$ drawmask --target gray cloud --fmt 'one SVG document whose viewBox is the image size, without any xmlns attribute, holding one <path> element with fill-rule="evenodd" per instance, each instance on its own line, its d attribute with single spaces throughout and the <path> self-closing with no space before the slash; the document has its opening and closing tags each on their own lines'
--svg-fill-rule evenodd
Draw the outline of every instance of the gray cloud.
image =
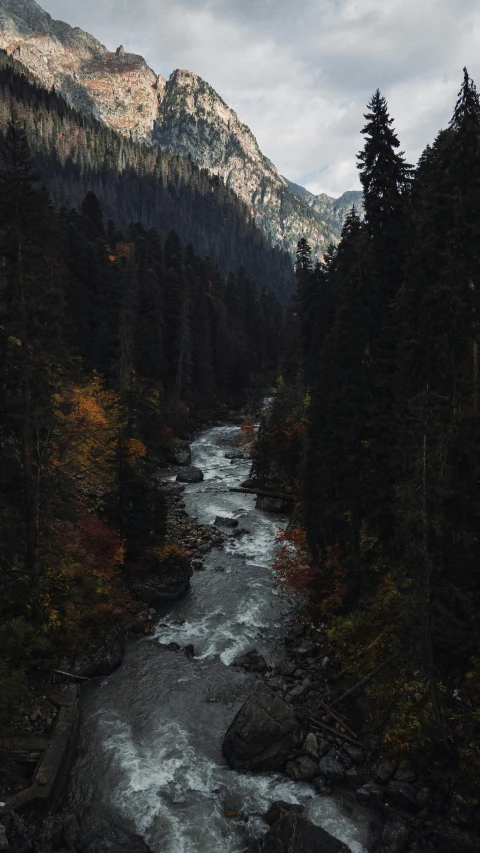
<svg viewBox="0 0 480 853">
<path fill-rule="evenodd" d="M 285 175 L 317 192 L 324 191 L 336 195 L 359 186 L 354 157 L 362 145 L 361 130 L 366 101 L 378 86 L 386 96 L 403 146 L 410 161 L 414 163 L 423 149 L 450 120 L 465 63 L 480 86 L 480 7 L 477 0 L 295 0 L 180 0 L 41 0 L 40 4 L 53 16 L 89 31 L 112 49 L 122 42 L 128 50 L 142 54 L 154 70 L 167 76 L 177 67 L 187 68 L 207 80 L 253 131 L 263 151 Z"/>
</svg>

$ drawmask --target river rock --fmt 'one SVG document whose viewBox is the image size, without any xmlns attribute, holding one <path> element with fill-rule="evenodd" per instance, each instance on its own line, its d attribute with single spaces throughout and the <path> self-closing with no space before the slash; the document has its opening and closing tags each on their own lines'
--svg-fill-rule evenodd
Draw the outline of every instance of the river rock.
<svg viewBox="0 0 480 853">
<path fill-rule="evenodd" d="M 302 744 L 302 731 L 293 708 L 261 682 L 243 705 L 231 724 L 225 736 L 223 744 L 223 754 L 232 769 L 246 771 L 256 771 L 279 770 L 283 767 L 290 753 Z"/>
<path fill-rule="evenodd" d="M 204 478 L 203 472 L 199 468 L 192 466 L 183 471 L 178 474 L 176 479 L 178 483 L 192 484 L 202 482 Z"/>
<path fill-rule="evenodd" d="M 69 849 L 80 850 L 84 853 L 152 853 L 151 849 L 140 836 L 121 827 L 112 825 L 104 819 L 85 814 L 81 816 L 75 827 L 71 822 L 64 826 L 65 841 Z"/>
<path fill-rule="evenodd" d="M 335 758 L 330 756 L 326 756 L 321 759 L 319 767 L 321 774 L 331 781 L 336 782 L 342 782 L 345 776 L 345 767 Z"/>
<path fill-rule="evenodd" d="M 381 808 L 384 804 L 384 791 L 380 786 L 372 782 L 370 782 L 357 789 L 356 794 L 357 800 L 363 805 L 375 808 Z"/>
<path fill-rule="evenodd" d="M 348 745 L 345 750 L 346 753 L 355 764 L 362 764 L 365 760 L 365 753 L 360 747 L 353 745 Z"/>
<path fill-rule="evenodd" d="M 395 816 L 385 824 L 382 831 L 381 842 L 381 853 L 403 853 L 407 846 L 409 840 L 410 832 L 409 826 Z"/>
<path fill-rule="evenodd" d="M 396 763 L 393 761 L 385 759 L 380 761 L 373 769 L 372 775 L 375 781 L 381 784 L 386 784 L 393 778 L 396 768 Z"/>
<path fill-rule="evenodd" d="M 256 508 L 265 512 L 274 513 L 283 513 L 287 512 L 291 509 L 292 505 L 290 502 L 282 499 L 268 496 L 262 496 L 258 495 L 256 502 Z"/>
<path fill-rule="evenodd" d="M 310 822 L 298 808 L 282 803 L 277 803 L 268 812 L 267 819 L 271 827 L 257 849 L 263 853 L 350 853 L 350 849 L 323 829 Z"/>
<path fill-rule="evenodd" d="M 410 785 L 397 782 L 390 782 L 387 789 L 389 801 L 392 805 L 409 813 L 416 813 L 419 809 L 416 797 L 416 791 L 414 787 Z"/>
<path fill-rule="evenodd" d="M 311 781 L 319 775 L 320 773 L 319 763 L 311 757 L 306 755 L 297 758 L 292 761 L 288 761 L 285 766 L 286 774 L 296 781 Z"/>
<path fill-rule="evenodd" d="M 191 447 L 186 443 L 182 442 L 178 442 L 170 449 L 167 455 L 167 461 L 173 464 L 181 466 L 190 466 L 192 460 Z"/>
<path fill-rule="evenodd" d="M 305 739 L 303 744 L 303 748 L 306 753 L 312 757 L 318 759 L 319 755 L 318 750 L 318 744 L 316 736 L 313 732 L 309 732 Z"/>
<path fill-rule="evenodd" d="M 114 672 L 122 662 L 124 654 L 124 648 L 123 644 L 119 638 L 115 636 L 101 638 L 100 640 L 88 644 L 82 654 L 78 656 L 74 662 L 60 666 L 61 670 L 65 668 L 70 672 L 81 677 L 88 678 L 108 676 Z M 145 626 L 142 622 L 142 632 Z"/>
<path fill-rule="evenodd" d="M 237 519 L 221 516 L 216 516 L 214 523 L 215 526 L 220 527 L 230 528 L 231 529 L 238 528 L 239 523 Z"/>
<path fill-rule="evenodd" d="M 395 773 L 395 781 L 402 783 L 410 783 L 415 782 L 417 777 L 410 764 L 406 761 L 402 761 L 397 769 Z"/>
<path fill-rule="evenodd" d="M 233 667 L 239 667 L 245 669 L 246 671 L 264 673 L 267 669 L 267 664 L 264 658 L 256 649 L 253 649 L 245 653 L 234 659 L 234 660 L 230 665 Z"/>
</svg>

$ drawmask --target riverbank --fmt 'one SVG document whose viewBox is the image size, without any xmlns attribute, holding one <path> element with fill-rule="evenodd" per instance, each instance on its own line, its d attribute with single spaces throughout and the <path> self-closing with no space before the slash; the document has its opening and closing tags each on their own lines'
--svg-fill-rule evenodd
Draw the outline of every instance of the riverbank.
<svg viewBox="0 0 480 853">
<path fill-rule="evenodd" d="M 337 795 L 371 809 L 377 820 L 378 828 L 372 849 L 381 853 L 400 853 L 432 850 L 441 853 L 476 853 L 480 850 L 479 831 L 479 812 L 467 801 L 449 789 L 449 780 L 445 772 L 432 772 L 431 764 L 420 766 L 409 758 L 408 754 L 395 757 L 385 751 L 382 730 L 370 728 L 360 684 L 356 690 L 342 681 L 328 655 L 323 631 L 310 622 L 306 610 L 303 617 L 300 611 L 286 639 L 287 658 L 277 667 L 268 672 L 264 659 L 253 650 L 237 662 L 242 668 L 258 674 L 268 688 L 290 705 L 303 725 L 304 742 L 295 759 L 286 763 L 284 770 L 290 778 L 310 783 L 319 796 Z"/>
</svg>

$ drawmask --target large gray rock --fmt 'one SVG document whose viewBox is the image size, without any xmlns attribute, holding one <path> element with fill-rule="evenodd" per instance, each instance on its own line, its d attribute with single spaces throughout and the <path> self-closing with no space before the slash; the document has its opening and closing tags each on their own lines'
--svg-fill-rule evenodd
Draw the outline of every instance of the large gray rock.
<svg viewBox="0 0 480 853">
<path fill-rule="evenodd" d="M 191 449 L 189 445 L 180 441 L 179 443 L 169 450 L 167 460 L 175 465 L 184 466 L 190 466 L 192 459 Z"/>
<path fill-rule="evenodd" d="M 215 526 L 220 527 L 230 528 L 231 529 L 238 528 L 239 524 L 238 520 L 230 517 L 220 516 L 216 516 L 214 523 Z"/>
<path fill-rule="evenodd" d="M 82 654 L 78 656 L 70 666 L 70 671 L 79 676 L 88 678 L 108 676 L 114 672 L 122 662 L 124 654 L 124 647 L 119 637 L 111 637 L 102 639 L 95 643 L 89 643 Z"/>
<path fill-rule="evenodd" d="M 245 669 L 246 671 L 263 673 L 268 669 L 267 664 L 264 658 L 255 648 L 247 652 L 246 652 L 234 659 L 234 660 L 230 665 L 233 667 L 239 667 Z"/>
<path fill-rule="evenodd" d="M 345 776 L 345 767 L 335 757 L 326 756 L 320 760 L 320 766 L 319 764 L 321 774 L 331 781 L 336 782 L 341 782 Z"/>
<path fill-rule="evenodd" d="M 313 758 L 307 755 L 303 755 L 291 761 L 288 761 L 285 767 L 287 774 L 293 779 L 297 781 L 304 781 L 308 782 L 313 780 L 320 774 L 319 763 Z"/>
<path fill-rule="evenodd" d="M 198 468 L 192 466 L 179 473 L 176 478 L 177 482 L 189 484 L 202 482 L 204 478 L 203 472 Z"/>
<path fill-rule="evenodd" d="M 261 682 L 244 704 L 232 722 L 225 736 L 223 744 L 223 753 L 229 764 L 233 769 L 245 771 L 257 771 L 280 770 L 293 750 L 298 749 L 302 742 L 302 730 L 293 708 Z"/>
<path fill-rule="evenodd" d="M 256 502 L 256 508 L 265 512 L 274 513 L 284 513 L 289 512 L 292 508 L 292 503 L 281 499 L 268 496 L 258 496 Z"/>
<path fill-rule="evenodd" d="M 267 815 L 267 820 L 270 825 L 270 830 L 260 843 L 259 850 L 263 853 L 350 853 L 350 849 L 323 829 L 311 823 L 302 813 L 298 806 L 293 807 L 282 803 L 277 803 L 272 806 Z"/>
</svg>

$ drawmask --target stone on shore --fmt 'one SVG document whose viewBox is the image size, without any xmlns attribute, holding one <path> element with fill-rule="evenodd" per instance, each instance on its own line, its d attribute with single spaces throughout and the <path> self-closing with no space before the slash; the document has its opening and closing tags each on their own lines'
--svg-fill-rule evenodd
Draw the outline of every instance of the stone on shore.
<svg viewBox="0 0 480 853">
<path fill-rule="evenodd" d="M 259 846 L 259 853 L 350 853 L 350 849 L 340 841 L 332 836 L 325 830 L 315 825 L 304 816 L 302 807 L 281 803 L 275 803 L 268 812 L 266 818 L 271 827 Z"/>
<path fill-rule="evenodd" d="M 293 708 L 260 682 L 244 704 L 229 727 L 223 742 L 223 753 L 231 768 L 242 771 L 257 771 L 280 770 L 284 765 L 292 751 L 299 748 L 303 740 L 302 731 Z"/>
</svg>

